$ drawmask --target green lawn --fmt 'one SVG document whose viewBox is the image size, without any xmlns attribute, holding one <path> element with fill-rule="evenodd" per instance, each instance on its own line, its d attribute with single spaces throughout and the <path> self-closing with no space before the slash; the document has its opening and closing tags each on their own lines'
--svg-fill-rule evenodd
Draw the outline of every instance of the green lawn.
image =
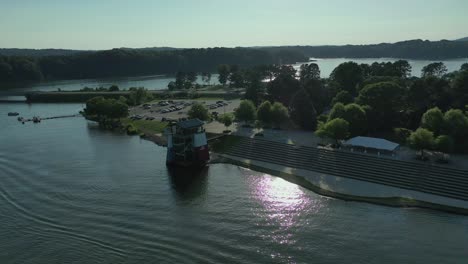
<svg viewBox="0 0 468 264">
<path fill-rule="evenodd" d="M 126 127 L 129 125 L 132 125 L 137 129 L 138 133 L 151 134 L 155 134 L 162 133 L 167 125 L 168 124 L 167 122 L 163 122 L 152 120 L 133 120 L 126 118 L 121 120 L 123 126 Z"/>
</svg>

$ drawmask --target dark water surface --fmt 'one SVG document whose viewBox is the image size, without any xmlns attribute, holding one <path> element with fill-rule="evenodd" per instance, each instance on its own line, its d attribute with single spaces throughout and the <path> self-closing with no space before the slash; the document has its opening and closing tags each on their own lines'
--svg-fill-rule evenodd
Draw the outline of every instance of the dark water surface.
<svg viewBox="0 0 468 264">
<path fill-rule="evenodd" d="M 394 208 L 354 202 L 349 202 L 323 197 L 279 178 L 229 165 L 213 165 L 189 182 L 170 175 L 165 166 L 165 149 L 138 138 L 104 131 L 80 118 L 73 118 L 44 121 L 39 124 L 20 124 L 15 117 L 6 117 L 8 111 L 18 111 L 25 117 L 76 113 L 82 106 L 77 104 L 0 104 L 0 263 L 32 263 L 36 264 L 67 263 L 465 263 L 468 259 L 468 217 L 427 210 Z"/>
</svg>

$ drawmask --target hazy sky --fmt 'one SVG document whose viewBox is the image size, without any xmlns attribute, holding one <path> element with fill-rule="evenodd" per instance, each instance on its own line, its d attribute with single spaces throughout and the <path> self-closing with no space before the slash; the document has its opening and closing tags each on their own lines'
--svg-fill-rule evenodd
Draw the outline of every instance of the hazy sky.
<svg viewBox="0 0 468 264">
<path fill-rule="evenodd" d="M 0 48 L 62 48 L 85 49 L 105 49 L 119 47 L 151 47 L 158 46 L 189 47 L 291 45 L 359 44 L 391 42 L 417 38 L 433 40 L 454 39 L 468 36 L 468 0 L 257 0 L 88 0 L 0 0 Z"/>
</svg>

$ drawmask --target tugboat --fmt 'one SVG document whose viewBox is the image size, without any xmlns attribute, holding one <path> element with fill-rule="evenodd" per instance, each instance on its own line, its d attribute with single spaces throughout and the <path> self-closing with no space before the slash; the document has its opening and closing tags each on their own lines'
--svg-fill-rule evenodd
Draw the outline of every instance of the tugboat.
<svg viewBox="0 0 468 264">
<path fill-rule="evenodd" d="M 20 114 L 17 112 L 10 112 L 9 111 L 8 116 L 17 116 Z"/>
<path fill-rule="evenodd" d="M 206 165 L 210 158 L 206 135 L 203 127 L 204 122 L 198 119 L 187 120 L 171 123 L 169 127 L 164 131 L 167 138 L 167 150 L 166 165 L 172 167 L 189 167 L 202 168 Z"/>
</svg>

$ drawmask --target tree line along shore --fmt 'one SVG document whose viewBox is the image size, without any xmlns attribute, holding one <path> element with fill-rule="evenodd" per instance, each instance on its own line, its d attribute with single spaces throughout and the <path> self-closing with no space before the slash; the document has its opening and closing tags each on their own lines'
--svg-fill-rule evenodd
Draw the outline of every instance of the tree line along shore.
<svg viewBox="0 0 468 264">
<path fill-rule="evenodd" d="M 401 58 L 435 60 L 455 59 L 468 57 L 468 41 L 450 41 L 446 40 L 438 41 L 411 40 L 394 43 L 384 43 L 372 45 L 318 46 L 285 46 L 273 47 L 217 48 L 184 49 L 164 48 L 130 49 L 126 48 L 98 51 L 52 50 L 42 50 L 0 49 L 0 83 L 6 82 L 77 79 L 168 74 L 172 74 L 178 71 L 215 72 L 218 64 L 238 65 L 242 67 L 249 67 L 257 65 L 282 64 L 288 64 L 308 61 L 310 57 L 317 58 Z"/>
<path fill-rule="evenodd" d="M 410 77 L 411 67 L 407 61 L 401 60 L 395 62 L 364 64 L 345 62 L 335 68 L 329 78 L 320 78 L 320 69 L 316 63 L 303 64 L 298 72 L 290 65 L 266 65 L 250 67 L 218 65 L 218 79 L 222 90 L 230 95 L 234 91 L 243 91 L 236 96 L 242 96 L 243 101 L 233 114 L 217 117 L 217 121 L 229 123 L 237 121 L 249 126 L 282 128 L 291 127 L 315 131 L 318 136 L 334 140 L 338 145 L 341 140 L 356 136 L 366 136 L 381 137 L 411 146 L 422 153 L 419 158 L 425 159 L 423 150 L 431 150 L 447 153 L 468 153 L 468 64 L 463 64 L 458 71 L 448 73 L 444 63 L 437 62 L 429 64 L 422 69 L 421 77 Z M 193 93 L 200 92 L 188 73 L 180 71 L 170 90 L 165 92 L 165 96 L 180 92 Z M 148 91 L 142 88 L 132 90 L 133 97 L 112 98 L 113 102 L 121 102 L 128 105 L 137 105 L 155 99 L 147 96 Z M 205 120 L 212 119 L 206 107 L 195 104 L 192 116 Z"/>
</svg>

